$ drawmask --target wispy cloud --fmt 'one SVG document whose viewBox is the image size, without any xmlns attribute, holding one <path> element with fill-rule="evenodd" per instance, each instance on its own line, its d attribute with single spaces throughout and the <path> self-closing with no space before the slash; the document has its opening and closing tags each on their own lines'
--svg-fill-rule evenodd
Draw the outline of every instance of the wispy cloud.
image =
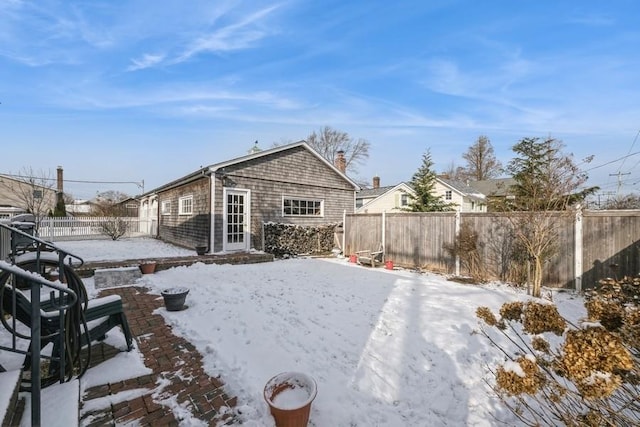
<svg viewBox="0 0 640 427">
<path fill-rule="evenodd" d="M 248 48 L 269 34 L 268 30 L 258 24 L 265 18 L 281 6 L 274 5 L 255 12 L 233 24 L 229 25 L 217 30 L 210 34 L 198 38 L 188 46 L 184 52 L 176 58 L 175 62 L 182 62 L 194 56 L 204 52 L 223 52 Z"/>
<path fill-rule="evenodd" d="M 165 56 L 164 54 L 146 54 L 139 58 L 130 60 L 132 64 L 127 68 L 127 71 L 135 71 L 145 69 L 153 66 L 160 63 L 164 60 Z"/>
<path fill-rule="evenodd" d="M 581 25 L 598 27 L 615 25 L 615 20 L 609 16 L 604 15 L 600 14 L 590 14 L 588 15 L 576 15 L 568 19 L 568 22 L 572 24 L 577 24 Z"/>
</svg>

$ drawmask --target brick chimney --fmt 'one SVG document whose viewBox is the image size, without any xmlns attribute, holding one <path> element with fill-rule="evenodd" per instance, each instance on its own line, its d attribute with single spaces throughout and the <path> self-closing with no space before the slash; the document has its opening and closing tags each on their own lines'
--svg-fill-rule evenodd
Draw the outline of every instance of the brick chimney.
<svg viewBox="0 0 640 427">
<path fill-rule="evenodd" d="M 62 166 L 58 166 L 57 169 L 57 192 L 59 193 L 63 193 L 63 170 Z"/>
<path fill-rule="evenodd" d="M 373 179 L 373 189 L 376 189 L 380 188 L 380 177 L 378 176 L 374 176 Z"/>
<path fill-rule="evenodd" d="M 344 174 L 345 172 L 346 174 L 346 160 L 344 155 L 344 151 L 341 150 L 336 153 L 337 156 L 335 160 L 335 166 L 338 170 Z"/>
</svg>

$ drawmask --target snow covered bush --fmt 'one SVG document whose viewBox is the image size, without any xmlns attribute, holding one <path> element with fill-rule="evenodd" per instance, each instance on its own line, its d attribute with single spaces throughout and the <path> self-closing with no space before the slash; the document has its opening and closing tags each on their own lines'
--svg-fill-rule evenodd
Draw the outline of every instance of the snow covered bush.
<svg viewBox="0 0 640 427">
<path fill-rule="evenodd" d="M 536 301 L 505 303 L 500 310 L 499 317 L 486 307 L 479 307 L 475 313 L 482 320 L 480 332 L 507 357 L 501 366 L 489 368 L 494 378 L 486 381 L 511 412 L 527 425 L 608 426 L 625 426 L 640 425 L 640 312 L 640 278 L 625 278 L 620 281 L 609 279 L 601 281 L 597 287 L 585 293 L 587 316 L 578 326 L 562 318 L 554 304 Z"/>
</svg>

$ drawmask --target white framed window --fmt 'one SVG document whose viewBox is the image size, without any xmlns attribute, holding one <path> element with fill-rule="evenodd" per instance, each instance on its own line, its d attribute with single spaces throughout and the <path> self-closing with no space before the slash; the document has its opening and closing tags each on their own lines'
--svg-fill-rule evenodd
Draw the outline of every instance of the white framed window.
<svg viewBox="0 0 640 427">
<path fill-rule="evenodd" d="M 171 213 L 171 201 L 167 200 L 161 202 L 161 215 L 170 215 Z"/>
<path fill-rule="evenodd" d="M 194 196 L 190 195 L 188 196 L 180 197 L 179 200 L 179 205 L 178 207 L 179 215 L 189 215 L 193 214 L 193 197 Z"/>
<path fill-rule="evenodd" d="M 324 201 L 317 199 L 305 199 L 289 197 L 283 197 L 283 216 L 314 216 L 323 217 L 323 209 Z"/>
<path fill-rule="evenodd" d="M 409 198 L 410 198 L 409 194 L 401 194 L 400 199 L 400 205 L 401 207 L 405 207 L 409 205 Z"/>
<path fill-rule="evenodd" d="M 445 193 L 445 200 L 452 200 L 452 191 L 450 190 L 446 190 Z"/>
</svg>

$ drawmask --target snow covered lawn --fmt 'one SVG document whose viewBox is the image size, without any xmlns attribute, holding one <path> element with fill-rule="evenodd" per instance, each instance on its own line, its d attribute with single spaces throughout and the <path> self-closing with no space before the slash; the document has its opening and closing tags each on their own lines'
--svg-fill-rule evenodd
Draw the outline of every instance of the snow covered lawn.
<svg viewBox="0 0 640 427">
<path fill-rule="evenodd" d="M 162 289 L 179 286 L 189 288 L 186 310 L 177 312 L 158 309 L 176 332 L 191 341 L 204 356 L 205 369 L 212 375 L 221 375 L 231 394 L 239 397 L 238 416 L 246 426 L 273 426 L 273 421 L 263 397 L 263 388 L 270 378 L 281 372 L 300 371 L 316 379 L 318 394 L 312 405 L 310 424 L 317 427 L 334 426 L 425 426 L 498 425 L 500 420 L 510 425 L 517 424 L 485 385 L 486 365 L 502 361 L 502 356 L 474 331 L 477 327 L 476 308 L 482 305 L 497 310 L 504 301 L 527 299 L 525 295 L 502 285 L 465 285 L 449 281 L 441 276 L 398 270 L 373 269 L 350 264 L 344 259 L 293 259 L 252 265 L 206 265 L 198 263 L 188 267 L 179 267 L 144 276 L 136 284 L 149 287 L 159 295 Z M 581 300 L 568 293 L 555 293 L 554 298 L 563 314 L 573 319 L 581 315 Z M 125 258 L 140 257 L 131 241 L 120 246 Z M 95 259 L 87 245 L 75 253 L 88 259 Z M 92 279 L 85 281 L 91 293 Z"/>
<path fill-rule="evenodd" d="M 268 425 L 272 422 L 262 395 L 264 385 L 272 376 L 285 371 L 300 371 L 315 377 L 319 393 L 312 406 L 311 420 L 315 426 L 364 426 L 489 425 L 494 423 L 493 416 L 504 417 L 498 404 L 489 394 L 483 381 L 484 363 L 499 357 L 479 335 L 472 333 L 476 326 L 475 309 L 481 304 L 497 309 L 501 303 L 517 297 L 510 292 L 457 284 L 437 276 L 398 271 L 374 270 L 348 264 L 343 260 L 298 259 L 242 266 L 197 264 L 173 269 L 145 277 L 139 282 L 157 290 L 173 286 L 184 286 L 190 289 L 187 311 L 162 313 L 175 331 L 189 339 L 205 357 L 205 367 L 213 375 L 220 374 L 240 400 L 242 419 L 250 425 Z"/>
</svg>

